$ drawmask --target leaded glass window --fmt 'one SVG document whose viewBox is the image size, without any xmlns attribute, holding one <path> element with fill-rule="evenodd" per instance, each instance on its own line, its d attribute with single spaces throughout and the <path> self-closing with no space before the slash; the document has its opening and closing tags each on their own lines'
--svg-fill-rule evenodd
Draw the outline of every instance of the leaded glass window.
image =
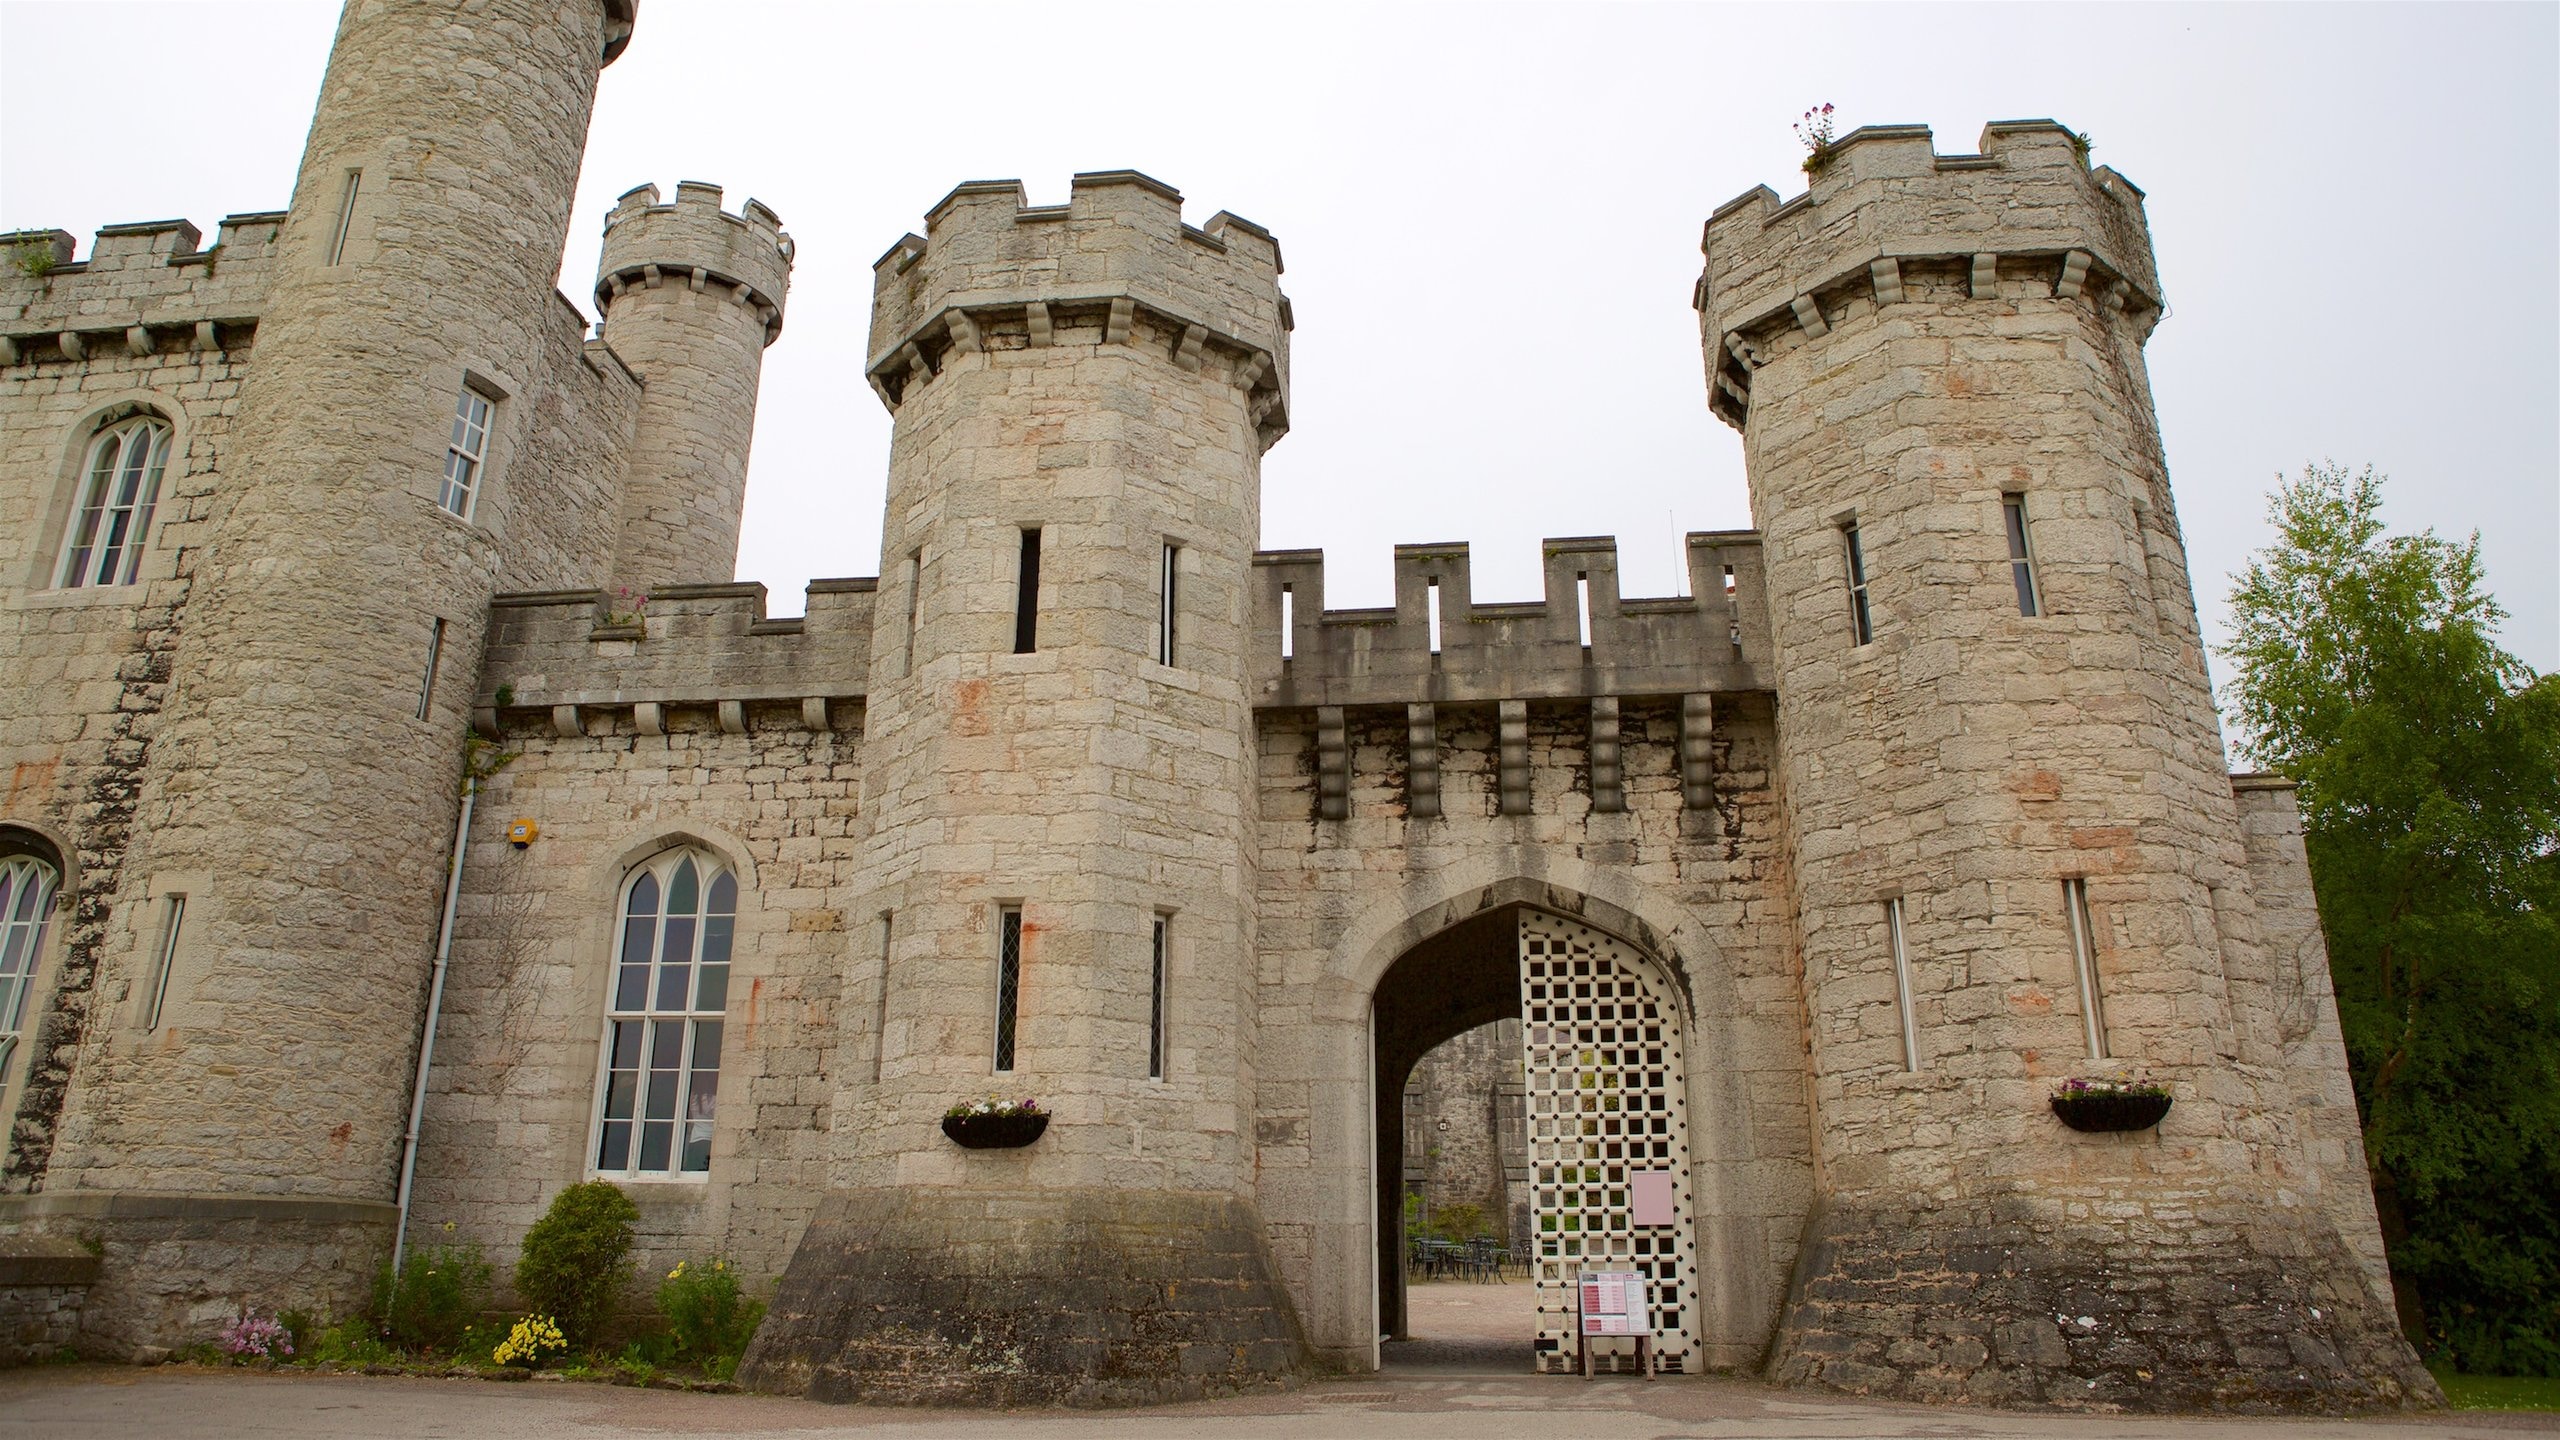
<svg viewBox="0 0 2560 1440">
<path fill-rule="evenodd" d="M 439 498 L 440 506 L 457 517 L 470 518 L 485 461 L 492 411 L 491 402 L 467 384 L 459 391 Z"/>
<path fill-rule="evenodd" d="M 36 967 L 41 957 L 58 878 L 53 868 L 32 856 L 21 854 L 0 859 L 0 1082 L 4 1082 L 6 1066 L 15 1054 Z"/>
<path fill-rule="evenodd" d="M 141 415 L 106 429 L 93 442 L 79 495 L 67 532 L 56 584 L 64 589 L 134 584 L 170 450 L 170 425 L 156 417 Z"/>
<path fill-rule="evenodd" d="M 708 1172 L 719 1077 L 738 888 L 732 873 L 704 852 L 687 849 L 664 854 L 636 872 L 624 891 L 610 1000 L 595 1170 L 604 1176 L 665 1177 Z"/>
</svg>

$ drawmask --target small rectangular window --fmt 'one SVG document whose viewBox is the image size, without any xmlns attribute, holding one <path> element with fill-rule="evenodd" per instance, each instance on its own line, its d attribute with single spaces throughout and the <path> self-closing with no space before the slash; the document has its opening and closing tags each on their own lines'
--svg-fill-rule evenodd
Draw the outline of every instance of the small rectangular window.
<svg viewBox="0 0 2560 1440">
<path fill-rule="evenodd" d="M 345 174 L 337 223 L 333 232 L 326 263 L 332 267 L 342 263 L 345 248 L 350 232 L 360 187 L 361 170 L 350 168 Z"/>
<path fill-rule="evenodd" d="M 416 711 L 416 718 L 422 721 L 429 718 L 440 662 L 441 650 L 446 628 L 446 621 L 440 617 L 433 619 Z"/>
<path fill-rule="evenodd" d="M 2074 961 L 2084 1020 L 2084 1030 L 2089 1056 L 2095 1060 L 2109 1057 L 2100 984 L 2095 958 L 2095 943 L 2084 878 L 2063 880 L 2064 899 L 2074 954 Z"/>
<path fill-rule="evenodd" d="M 144 1031 L 156 1030 L 159 1026 L 179 944 L 187 900 L 185 894 L 171 893 L 165 897 L 163 932 L 158 950 L 155 971 L 143 1020 Z"/>
<path fill-rule="evenodd" d="M 2036 617 L 2041 613 L 2029 545 L 2022 495 L 2011 494 L 2003 497 L 2004 520 L 2013 580 L 2021 616 Z"/>
<path fill-rule="evenodd" d="M 1041 551 L 1041 531 L 1037 528 L 1024 528 L 1021 533 L 1014 654 L 1028 654 L 1035 652 Z"/>
<path fill-rule="evenodd" d="M 1589 581 L 1587 572 L 1578 572 L 1576 582 L 1579 642 L 1583 649 L 1588 650 L 1592 647 L 1592 625 Z"/>
<path fill-rule="evenodd" d="M 1871 643 L 1873 637 L 1868 580 L 1858 523 L 1853 519 L 1843 523 L 1841 527 L 1844 544 L 1854 645 Z"/>
<path fill-rule="evenodd" d="M 904 673 L 912 674 L 915 667 L 915 649 L 920 611 L 921 577 L 921 547 L 910 551 L 907 561 L 907 600 L 904 631 L 903 654 Z"/>
<path fill-rule="evenodd" d="M 1156 660 L 1169 667 L 1175 663 L 1176 619 L 1177 611 L 1176 592 L 1180 547 L 1168 542 L 1162 546 L 1159 579 L 1159 612 L 1156 642 Z"/>
<path fill-rule="evenodd" d="M 993 1070 L 1000 1074 L 1009 1073 L 1015 1068 L 1016 1036 L 1021 963 L 1022 915 L 1019 906 L 1007 906 L 1000 911 L 995 1044 Z"/>
<path fill-rule="evenodd" d="M 1426 602 L 1429 652 L 1436 657 L 1441 653 L 1441 596 L 1439 580 L 1435 577 L 1427 580 Z"/>
<path fill-rule="evenodd" d="M 1281 592 L 1280 603 L 1281 612 L 1280 619 L 1280 653 L 1284 661 L 1294 659 L 1294 586 L 1284 585 Z"/>
<path fill-rule="evenodd" d="M 452 515 L 466 519 L 471 516 L 484 464 L 493 404 L 467 383 L 459 391 L 438 503 Z"/>
<path fill-rule="evenodd" d="M 1884 902 L 1888 936 L 1893 965 L 1903 1053 L 1903 1070 L 1916 1073 L 1920 1067 L 1911 979 L 1904 925 L 1903 901 L 1900 896 Z"/>
<path fill-rule="evenodd" d="M 1152 928 L 1151 1000 L 1148 1063 L 1148 1078 L 1161 1081 L 1165 1076 L 1165 1062 L 1167 1015 L 1167 984 L 1169 916 L 1159 914 L 1154 917 Z"/>
<path fill-rule="evenodd" d="M 885 1055 L 886 1035 L 885 1028 L 891 952 L 894 935 L 893 911 L 882 911 L 879 917 L 880 975 L 875 991 L 873 1081 L 877 1084 L 882 1078 Z"/>
</svg>

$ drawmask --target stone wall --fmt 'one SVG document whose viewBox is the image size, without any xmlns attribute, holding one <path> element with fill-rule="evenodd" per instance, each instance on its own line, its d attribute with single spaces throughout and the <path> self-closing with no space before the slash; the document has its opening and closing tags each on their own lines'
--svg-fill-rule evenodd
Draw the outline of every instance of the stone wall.
<svg viewBox="0 0 2560 1440">
<path fill-rule="evenodd" d="M 679 1260 L 724 1256 L 759 1286 L 775 1278 L 824 1186 L 837 1087 L 849 1054 L 870 1044 L 870 1005 L 844 1002 L 849 959 L 870 942 L 870 927 L 842 907 L 855 873 L 861 710 L 849 705 L 812 730 L 798 701 L 741 704 L 737 734 L 724 728 L 717 703 L 667 704 L 654 734 L 641 734 L 631 708 L 584 713 L 577 734 L 561 734 L 547 712 L 511 711 L 497 742 L 509 760 L 486 783 L 476 807 L 421 1147 L 412 1243 L 479 1243 L 506 1273 L 523 1234 L 561 1188 L 589 1177 L 594 1163 L 600 1056 L 617 934 L 617 902 L 631 869 L 678 845 L 698 846 L 730 865 L 741 887 L 710 1171 L 704 1176 L 623 1184 L 641 1207 L 638 1272 L 659 1275 Z M 519 850 L 506 837 L 517 819 L 536 822 L 540 837 Z M 510 642 L 495 653 L 496 674 L 516 674 L 522 651 Z"/>
<path fill-rule="evenodd" d="M 1529 1233 L 1530 1190 L 1523 1118 L 1522 1039 L 1518 1020 L 1508 1020 L 1467 1031 L 1432 1050 L 1415 1068 L 1405 1087 L 1405 1185 L 1408 1194 L 1420 1194 L 1431 1216 L 1454 1204 L 1474 1205 L 1505 1243 Z"/>
<path fill-rule="evenodd" d="M 212 249 L 195 250 L 196 230 L 182 222 L 111 227 L 98 236 L 89 260 L 73 262 L 67 234 L 0 237 L 0 247 L 37 247 L 66 261 L 41 277 L 5 265 L 0 273 L 0 511 L 28 519 L 0 530 L 0 823 L 33 829 L 66 861 L 70 872 L 25 1011 L 21 1045 L 0 1078 L 0 1114 L 10 1117 L 0 1159 L 0 1190 L 38 1186 L 58 1136 L 61 1104 L 82 1046 L 114 1028 L 129 980 L 118 974 L 100 987 L 100 962 L 126 942 L 146 906 L 126 889 L 126 862 L 135 812 L 195 572 L 225 496 L 218 482 L 253 353 L 279 215 L 232 217 Z M 141 411 L 165 418 L 174 430 L 135 585 L 59 588 L 60 568 L 92 441 L 100 430 Z"/>
<path fill-rule="evenodd" d="M 89 1288 L 96 1278 L 100 1259 L 86 1247 L 69 1240 L 19 1236 L 0 1241 L 0 1369 L 49 1362 L 74 1349 Z"/>
</svg>

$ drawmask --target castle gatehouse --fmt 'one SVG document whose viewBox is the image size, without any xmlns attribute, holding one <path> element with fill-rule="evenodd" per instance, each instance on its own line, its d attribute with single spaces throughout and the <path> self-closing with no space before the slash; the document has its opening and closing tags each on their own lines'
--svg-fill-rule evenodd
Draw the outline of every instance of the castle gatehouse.
<svg viewBox="0 0 2560 1440">
<path fill-rule="evenodd" d="M 349 7 L 288 210 L 229 217 L 210 246 L 183 221 L 0 237 L 42 260 L 0 272 L 0 494 L 22 522 L 0 537 L 0 1107 L 0 1248 L 59 1255 L 62 1338 L 108 1356 L 199 1340 L 242 1305 L 350 1313 L 398 1233 L 476 1241 L 502 1260 L 564 1185 L 610 1178 L 640 1205 L 642 1269 L 716 1252 L 777 1287 L 743 1375 L 754 1386 L 848 1400 L 1079 1403 L 1168 1400 L 1371 1366 L 1404 1323 L 1402 1093 L 1416 1062 L 1452 1035 L 1516 1021 L 1539 1365 L 1569 1363 L 1573 1281 L 1587 1269 L 1645 1273 L 1661 1366 L 1913 1399 L 2152 1408 L 2388 1408 L 2435 1393 L 2397 1330 L 2291 787 L 2227 770 L 2142 355 L 2164 308 L 2139 192 L 2050 120 L 1992 124 L 1965 155 L 1908 126 L 1844 136 L 1794 200 L 1759 188 L 1707 216 L 1696 292 L 1709 405 L 1741 434 L 1756 529 L 1688 535 L 1681 595 L 1623 595 L 1612 540 L 1548 540 L 1539 601 L 1477 601 L 1463 545 L 1399 546 L 1391 607 L 1328 608 L 1322 554 L 1257 549 L 1262 455 L 1289 431 L 1292 316 L 1273 233 L 1129 170 L 1077 175 L 1067 204 L 1034 208 L 1014 181 L 961 184 L 878 259 L 865 377 L 895 418 L 877 577 L 816 582 L 788 620 L 733 574 L 759 371 L 802 263 L 774 210 L 695 183 L 625 194 L 602 237 L 595 333 L 554 288 L 595 85 L 634 30 L 631 0 L 488 0 L 467 25 L 436 5 Z M 2156 1128 L 2082 1134 L 2047 1103 L 2058 1081 L 2140 1074 L 2174 1096 Z M 940 1119 L 990 1091 L 1038 1098 L 1053 1121 L 1029 1146 L 963 1149 Z"/>
</svg>

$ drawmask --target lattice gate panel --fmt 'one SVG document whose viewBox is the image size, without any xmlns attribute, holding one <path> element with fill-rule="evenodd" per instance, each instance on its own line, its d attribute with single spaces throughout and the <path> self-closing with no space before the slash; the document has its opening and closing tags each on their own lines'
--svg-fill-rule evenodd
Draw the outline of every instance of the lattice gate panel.
<svg viewBox="0 0 2560 1440">
<path fill-rule="evenodd" d="M 1617 939 L 1563 917 L 1524 908 L 1519 933 L 1530 1154 L 1534 1198 L 1539 1369 L 1568 1371 L 1575 1365 L 1575 1285 L 1583 1270 L 1640 1271 L 1648 1276 L 1654 1333 L 1663 1370 L 1696 1371 L 1696 1257 L 1682 1054 L 1676 1010 L 1647 978 L 1648 961 Z M 1637 1226 L 1629 1175 L 1647 1170 L 1670 1172 L 1673 1203 L 1668 1225 Z M 1594 1366 L 1633 1365 L 1633 1346 L 1624 1341 L 1595 1341 Z"/>
</svg>

